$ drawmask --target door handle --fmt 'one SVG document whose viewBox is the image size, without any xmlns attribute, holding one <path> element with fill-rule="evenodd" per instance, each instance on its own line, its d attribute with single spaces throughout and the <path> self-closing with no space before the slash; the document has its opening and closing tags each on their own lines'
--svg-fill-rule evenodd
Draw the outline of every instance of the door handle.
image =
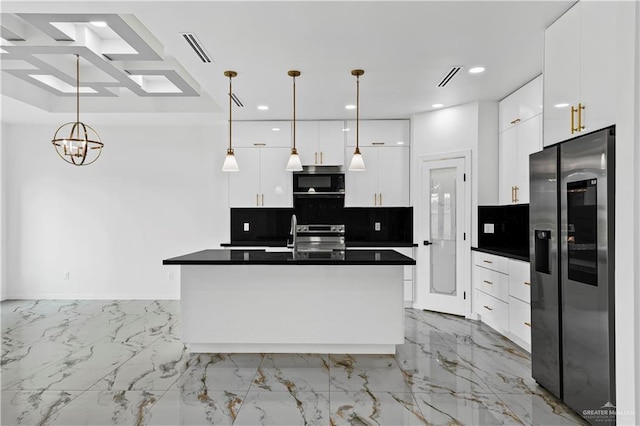
<svg viewBox="0 0 640 426">
<path fill-rule="evenodd" d="M 318 164 L 318 154 L 316 151 L 314 154 L 314 164 Z"/>
<path fill-rule="evenodd" d="M 320 164 L 323 164 L 323 152 L 320 152 Z"/>
<path fill-rule="evenodd" d="M 423 245 L 428 246 L 433 244 L 433 243 L 427 240 L 425 240 L 424 242 L 423 240 Z"/>
<path fill-rule="evenodd" d="M 585 107 L 582 103 L 578 103 L 578 108 L 576 111 L 578 115 L 578 126 L 577 131 L 581 132 L 581 131 L 585 129 L 585 126 L 582 125 L 582 112 L 585 108 Z"/>
</svg>

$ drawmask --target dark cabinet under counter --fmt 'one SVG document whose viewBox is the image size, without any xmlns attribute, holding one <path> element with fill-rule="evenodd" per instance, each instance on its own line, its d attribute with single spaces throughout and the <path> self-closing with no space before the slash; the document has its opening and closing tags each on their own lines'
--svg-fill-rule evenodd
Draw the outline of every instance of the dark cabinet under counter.
<svg viewBox="0 0 640 426">
<path fill-rule="evenodd" d="M 474 250 L 525 261 L 529 261 L 529 204 L 519 204 L 517 205 L 491 206 L 478 206 L 478 247 Z"/>
</svg>

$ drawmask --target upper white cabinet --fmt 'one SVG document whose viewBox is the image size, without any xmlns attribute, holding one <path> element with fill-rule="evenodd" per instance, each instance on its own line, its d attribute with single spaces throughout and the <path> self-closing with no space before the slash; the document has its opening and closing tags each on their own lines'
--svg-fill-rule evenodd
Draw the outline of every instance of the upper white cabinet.
<svg viewBox="0 0 640 426">
<path fill-rule="evenodd" d="M 353 172 L 347 171 L 345 186 L 345 207 L 402 207 L 410 205 L 409 175 L 410 151 L 409 147 L 395 146 L 361 146 L 360 150 L 364 159 L 366 170 Z M 347 163 L 351 160 L 353 149 L 349 146 L 346 150 Z"/>
<path fill-rule="evenodd" d="M 292 143 L 291 123 L 287 121 L 233 121 L 232 138 L 233 147 L 290 147 Z"/>
<path fill-rule="evenodd" d="M 575 5 L 545 31 L 544 76 L 544 147 L 549 145 L 614 124 L 616 107 L 616 73 L 617 27 L 616 23 L 618 8 L 614 2 L 601 2 L 581 1 Z"/>
<path fill-rule="evenodd" d="M 510 204 L 529 203 L 529 155 L 542 149 L 542 126 L 541 115 L 542 95 L 541 76 L 533 80 L 500 102 L 499 107 L 499 122 L 507 127 L 499 133 L 499 203 L 503 205 Z"/>
<path fill-rule="evenodd" d="M 359 125 L 359 146 L 398 146 L 409 145 L 410 141 L 410 120 L 360 120 Z M 351 147 L 355 147 L 356 143 L 356 121 L 347 121 L 345 129 L 347 146 Z M 349 156 L 346 161 L 351 161 Z"/>
<path fill-rule="evenodd" d="M 539 76 L 502 100 L 499 104 L 499 131 L 503 131 L 512 127 L 542 113 L 542 76 Z"/>
<path fill-rule="evenodd" d="M 296 121 L 296 146 L 303 165 L 344 165 L 345 127 L 345 122 L 341 120 L 332 121 Z"/>
<path fill-rule="evenodd" d="M 265 147 L 240 147 L 235 149 L 235 154 L 240 168 L 238 172 L 229 172 L 229 207 L 292 207 L 292 174 L 284 169 L 290 152 L 290 148 L 280 147 L 273 148 Z"/>
</svg>

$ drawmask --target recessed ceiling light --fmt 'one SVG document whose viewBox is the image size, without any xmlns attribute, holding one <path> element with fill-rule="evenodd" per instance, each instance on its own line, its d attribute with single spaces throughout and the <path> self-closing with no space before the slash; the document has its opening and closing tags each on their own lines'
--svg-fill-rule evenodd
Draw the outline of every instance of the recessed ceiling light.
<svg viewBox="0 0 640 426">
<path fill-rule="evenodd" d="M 349 132 L 350 130 L 350 128 L 343 128 L 342 131 L 345 132 Z"/>
<path fill-rule="evenodd" d="M 270 130 L 274 131 L 280 131 L 280 128 L 275 127 Z"/>
<path fill-rule="evenodd" d="M 345 108 L 349 110 L 352 110 L 357 108 L 356 105 L 350 104 L 348 105 L 346 105 Z"/>
<path fill-rule="evenodd" d="M 433 106 L 431 107 L 436 108 L 441 108 L 445 105 L 441 103 L 436 103 L 431 105 Z"/>
<path fill-rule="evenodd" d="M 481 66 L 477 66 L 469 69 L 469 73 L 475 74 L 477 73 L 481 73 L 485 71 L 485 68 Z"/>
<path fill-rule="evenodd" d="M 567 103 L 559 103 L 554 105 L 555 108 L 564 108 L 569 106 L 569 104 Z"/>
<path fill-rule="evenodd" d="M 107 27 L 107 23 L 103 21 L 91 21 L 90 24 L 96 27 L 102 28 Z"/>
<path fill-rule="evenodd" d="M 259 105 L 257 108 L 260 110 L 268 110 L 269 108 L 268 106 L 264 105 Z"/>
</svg>

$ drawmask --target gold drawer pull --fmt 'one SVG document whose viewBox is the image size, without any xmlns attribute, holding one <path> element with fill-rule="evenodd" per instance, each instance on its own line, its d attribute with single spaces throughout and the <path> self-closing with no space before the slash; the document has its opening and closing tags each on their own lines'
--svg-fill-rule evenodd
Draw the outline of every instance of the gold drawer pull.
<svg viewBox="0 0 640 426">
<path fill-rule="evenodd" d="M 484 309 L 485 308 L 490 311 L 491 311 L 494 309 L 486 305 L 484 305 Z"/>
<path fill-rule="evenodd" d="M 492 264 L 494 262 L 487 260 L 483 260 L 484 263 Z"/>
<path fill-rule="evenodd" d="M 266 145 L 266 143 L 255 143 L 252 145 L 259 147 L 267 146 Z"/>
<path fill-rule="evenodd" d="M 483 280 L 484 283 L 491 285 L 493 285 L 493 283 L 491 281 Z"/>
<path fill-rule="evenodd" d="M 517 118 L 515 119 L 509 123 L 513 124 L 512 125 L 517 123 L 521 121 L 519 118 Z"/>
<path fill-rule="evenodd" d="M 531 323 L 529 322 L 524 322 L 525 325 L 529 327 L 531 327 Z"/>
<path fill-rule="evenodd" d="M 385 144 L 385 142 L 372 142 L 372 145 L 376 146 L 380 146 Z"/>
<path fill-rule="evenodd" d="M 530 286 L 531 284 L 532 283 L 526 281 L 522 283 L 525 285 Z"/>
</svg>

